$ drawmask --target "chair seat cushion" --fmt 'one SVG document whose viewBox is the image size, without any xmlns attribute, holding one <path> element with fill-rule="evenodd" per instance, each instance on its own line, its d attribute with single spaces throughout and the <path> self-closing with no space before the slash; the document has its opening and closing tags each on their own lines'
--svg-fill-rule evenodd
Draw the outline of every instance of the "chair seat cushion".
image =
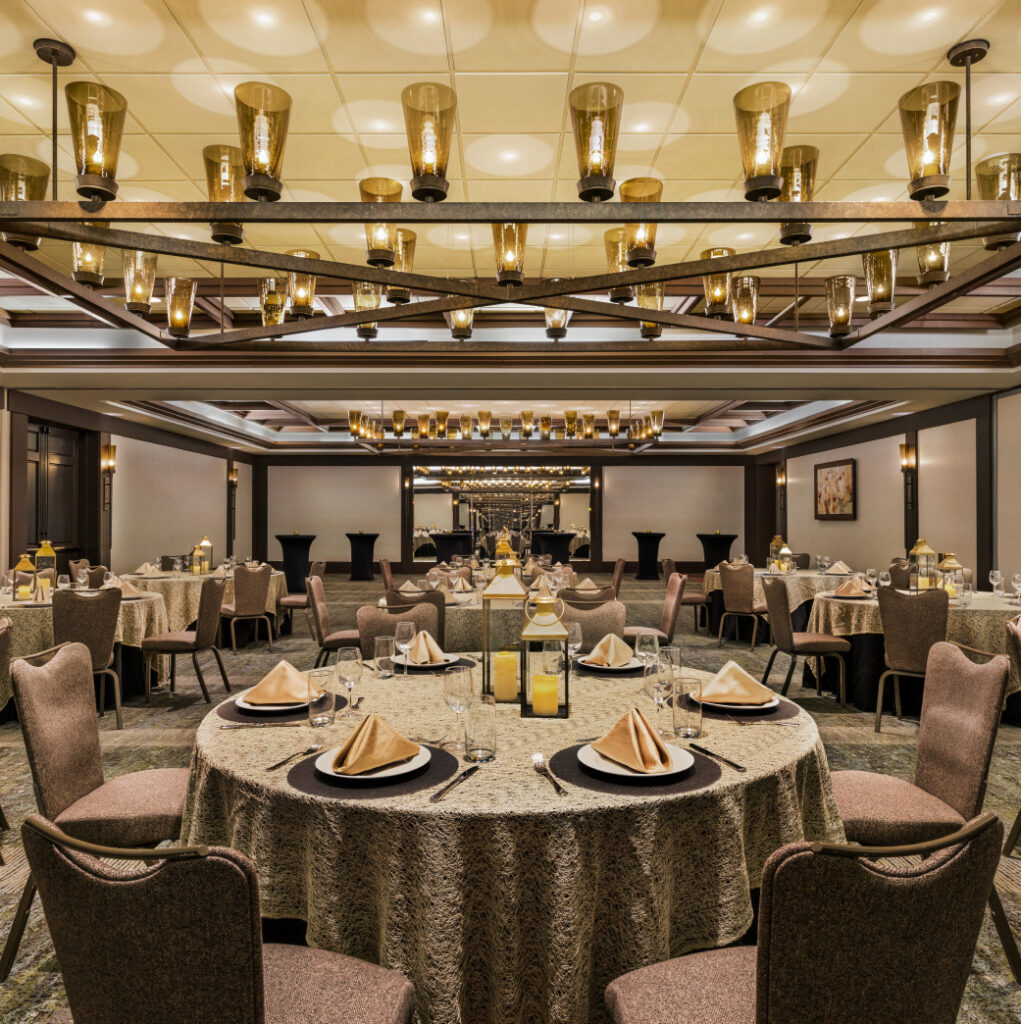
<svg viewBox="0 0 1021 1024">
<path fill-rule="evenodd" d="M 309 600 L 307 594 L 288 594 L 279 599 L 279 603 L 281 607 L 295 609 L 303 609 L 309 607 Z"/>
<path fill-rule="evenodd" d="M 756 1009 L 756 947 L 741 946 L 690 954 L 633 971 L 613 981 L 606 989 L 605 999 L 613 1024 L 754 1024 Z"/>
<path fill-rule="evenodd" d="M 260 616 L 270 614 L 265 609 L 255 612 L 244 613 L 236 611 L 235 604 L 222 604 L 220 611 L 221 616 L 228 618 L 242 616 L 248 618 L 255 618 Z"/>
<path fill-rule="evenodd" d="M 965 819 L 949 805 L 910 782 L 889 775 L 853 770 L 833 772 L 831 776 L 834 794 L 848 841 L 871 845 L 893 845 L 915 843 L 941 837 L 958 829 L 965 823 Z"/>
<path fill-rule="evenodd" d="M 752 607 L 752 613 L 759 615 L 764 615 L 768 614 L 768 607 L 764 602 L 754 601 Z"/>
<path fill-rule="evenodd" d="M 401 975 L 376 965 L 341 954 L 296 945 L 264 944 L 263 949 L 263 972 L 266 1024 L 409 1024 L 416 1005 L 412 983 Z"/>
<path fill-rule="evenodd" d="M 333 650 L 341 647 L 350 646 L 358 646 L 360 641 L 359 632 L 357 629 L 345 629 L 332 632 L 323 639 L 322 647 L 329 650 Z"/>
<path fill-rule="evenodd" d="M 147 637 L 142 640 L 142 650 L 154 652 L 186 652 L 194 650 L 196 643 L 197 635 L 195 631 L 180 631 Z"/>
<path fill-rule="evenodd" d="M 681 605 L 702 604 L 707 603 L 707 595 L 700 591 L 688 591 L 686 590 L 681 598 Z"/>
<path fill-rule="evenodd" d="M 801 654 L 849 653 L 851 649 L 849 641 L 843 638 L 833 635 L 820 633 L 796 632 L 792 635 L 794 652 Z"/>
<path fill-rule="evenodd" d="M 55 824 L 73 837 L 98 844 L 122 847 L 148 846 L 165 840 L 177 840 L 180 834 L 183 810 L 188 785 L 189 771 L 183 768 L 164 768 L 125 773 L 109 780 L 71 805 L 55 818 Z"/>
<path fill-rule="evenodd" d="M 629 626 L 624 628 L 623 634 L 624 639 L 632 639 L 636 638 L 640 635 L 655 635 L 661 642 L 665 644 L 669 643 L 669 637 L 662 631 L 657 628 L 642 626 Z"/>
</svg>

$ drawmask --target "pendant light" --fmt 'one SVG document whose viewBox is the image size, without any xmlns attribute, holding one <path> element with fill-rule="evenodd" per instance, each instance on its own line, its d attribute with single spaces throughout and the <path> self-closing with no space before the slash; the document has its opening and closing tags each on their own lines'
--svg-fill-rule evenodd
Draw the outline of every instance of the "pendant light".
<svg viewBox="0 0 1021 1024">
<path fill-rule="evenodd" d="M 132 313 L 149 314 L 151 310 L 152 295 L 154 290 L 158 259 L 157 254 L 136 250 L 121 250 L 122 262 L 122 274 L 126 299 L 125 308 Z"/>
<path fill-rule="evenodd" d="M 283 322 L 287 308 L 288 287 L 287 279 L 282 276 L 266 276 L 259 279 L 258 284 L 262 326 L 274 326 Z"/>
<path fill-rule="evenodd" d="M 571 310 L 549 307 L 544 307 L 544 315 L 546 328 L 545 332 L 547 337 L 552 340 L 559 340 L 565 337 L 567 333 L 567 328 L 571 314 Z"/>
<path fill-rule="evenodd" d="M 577 410 L 565 410 L 564 416 L 565 424 L 565 430 L 567 438 L 573 438 L 577 435 L 578 417 Z"/>
<path fill-rule="evenodd" d="M 409 229 L 400 228 L 396 230 L 393 270 L 409 274 L 413 272 L 415 252 L 417 237 L 415 232 Z M 411 301 L 411 290 L 403 285 L 387 285 L 387 299 L 394 305 L 404 304 Z"/>
<path fill-rule="evenodd" d="M 191 318 L 198 283 L 193 279 L 178 277 L 169 277 L 165 279 L 166 305 L 169 335 L 176 338 L 188 338 Z"/>
<path fill-rule="evenodd" d="M 527 230 L 527 223 L 502 222 L 492 224 L 492 230 L 497 272 L 496 279 L 498 284 L 509 286 L 522 284 L 524 279 L 523 271 Z"/>
<path fill-rule="evenodd" d="M 502 440 L 507 440 L 511 439 L 513 428 L 513 418 L 508 416 L 506 417 L 501 417 L 499 423 Z"/>
<path fill-rule="evenodd" d="M 604 234 L 604 241 L 607 263 L 607 269 L 609 273 L 622 273 L 628 270 L 626 242 L 626 233 L 624 227 L 617 227 L 607 230 Z M 610 289 L 609 300 L 616 303 L 628 303 L 635 297 L 631 285 L 622 285 Z"/>
<path fill-rule="evenodd" d="M 609 437 L 616 438 L 619 434 L 621 417 L 620 410 L 612 409 L 607 411 L 607 426 Z"/>
<path fill-rule="evenodd" d="M 665 287 L 663 281 L 641 283 L 637 286 L 636 293 L 637 304 L 640 308 L 662 312 Z M 642 321 L 640 331 L 643 338 L 650 340 L 659 337 L 662 333 L 662 326 L 656 322 Z"/>
<path fill-rule="evenodd" d="M 456 97 L 452 89 L 442 83 L 423 82 L 410 85 L 402 91 L 402 103 L 413 175 L 411 182 L 412 196 L 418 200 L 428 202 L 441 201 L 446 198 L 449 185 L 445 178 L 456 110 Z"/>
<path fill-rule="evenodd" d="M 383 267 L 391 267 L 395 261 L 396 239 L 396 227 L 393 223 L 366 222 L 365 227 L 367 263 L 372 266 Z M 399 181 L 383 177 L 371 177 L 359 182 L 360 199 L 364 203 L 400 203 L 403 187 Z"/>
<path fill-rule="evenodd" d="M 780 163 L 791 95 L 791 89 L 784 82 L 768 81 L 748 86 L 737 93 L 733 98 L 740 151 L 745 175 L 745 198 L 750 201 L 762 201 L 776 198 L 781 193 L 782 181 Z"/>
<path fill-rule="evenodd" d="M 913 200 L 937 199 L 949 192 L 950 180 L 949 171 L 960 90 L 955 82 L 937 81 L 923 84 L 902 95 L 898 102 L 901 126 L 910 179 L 908 196 Z"/>
<path fill-rule="evenodd" d="M 50 172 L 48 165 L 36 159 L 15 154 L 2 154 L 0 158 L 0 202 L 45 201 Z M 1 234 L 3 241 L 26 251 L 34 251 L 38 249 L 41 238 L 5 231 Z"/>
<path fill-rule="evenodd" d="M 71 82 L 65 88 L 72 144 L 77 174 L 75 181 L 78 194 L 89 200 L 104 203 L 116 198 L 118 187 L 115 181 L 120 149 L 127 111 L 127 101 L 119 92 L 93 82 Z"/>
<path fill-rule="evenodd" d="M 474 312 L 474 307 L 469 307 L 450 311 L 449 320 L 452 338 L 459 340 L 466 340 L 471 338 Z"/>
<path fill-rule="evenodd" d="M 719 319 L 729 314 L 730 305 L 731 279 L 731 272 L 723 272 L 703 275 L 703 284 L 706 316 Z M 700 260 L 709 260 L 729 257 L 735 254 L 735 249 L 724 247 L 714 247 L 701 251 Z"/>
<path fill-rule="evenodd" d="M 917 246 L 916 251 L 919 269 L 918 283 L 922 286 L 931 287 L 946 282 L 949 278 L 950 242 L 932 242 Z M 915 227 L 920 228 L 941 226 L 942 222 L 936 221 L 924 222 L 913 222 Z"/>
<path fill-rule="evenodd" d="M 479 410 L 478 415 L 478 420 L 480 436 L 484 439 L 488 439 L 491 431 L 492 421 L 492 415 L 491 411 L 485 410 Z"/>
<path fill-rule="evenodd" d="M 449 416 L 449 411 L 443 410 L 436 410 L 435 417 L 438 436 L 446 436 Z"/>
<path fill-rule="evenodd" d="M 1017 202 L 1021 201 L 1021 153 L 1001 153 L 987 158 L 976 166 L 975 173 L 980 200 L 995 200 Z M 1004 248 L 1021 240 L 1021 232 L 1011 232 L 984 238 L 983 243 L 987 250 L 995 251 Z"/>
<path fill-rule="evenodd" d="M 661 409 L 657 410 L 653 409 L 651 413 L 650 418 L 652 435 L 657 438 L 662 435 L 664 423 L 664 410 Z"/>
<path fill-rule="evenodd" d="M 72 277 L 74 281 L 92 287 L 100 287 L 104 281 L 103 273 L 104 269 L 105 246 L 83 241 L 74 241 L 72 245 Z M 105 229 L 109 227 L 108 222 L 87 222 L 84 226 Z"/>
<path fill-rule="evenodd" d="M 656 258 L 655 243 L 657 224 L 643 222 L 641 223 L 628 223 L 625 227 L 626 264 L 631 268 L 652 266 Z M 628 179 L 620 185 L 620 199 L 622 203 L 658 203 L 662 195 L 662 182 L 657 179 L 645 177 Z"/>
<path fill-rule="evenodd" d="M 783 148 L 780 163 L 780 171 L 782 178 L 780 201 L 790 203 L 807 203 L 813 201 L 819 153 L 817 147 L 806 145 Z M 812 225 L 805 222 L 787 222 L 780 225 L 779 243 L 786 245 L 796 245 L 810 241 L 812 236 Z"/>
<path fill-rule="evenodd" d="M 883 313 L 893 311 L 896 282 L 896 275 L 898 260 L 898 250 L 890 249 L 863 254 L 862 259 L 868 298 L 867 313 L 873 320 Z"/>
<path fill-rule="evenodd" d="M 522 410 L 520 415 L 521 419 L 521 424 L 520 437 L 527 439 L 531 437 L 534 427 L 534 413 L 530 410 Z"/>
<path fill-rule="evenodd" d="M 349 432 L 353 438 L 360 436 L 361 412 L 358 410 L 348 410 L 348 426 Z"/>
<path fill-rule="evenodd" d="M 834 338 L 842 337 L 851 333 L 852 328 L 851 324 L 855 294 L 856 279 L 854 275 L 835 275 L 825 279 L 825 286 L 830 336 Z"/>
<path fill-rule="evenodd" d="M 395 409 L 391 412 L 392 426 L 392 430 L 395 437 L 399 438 L 403 436 L 406 422 L 406 413 L 404 409 Z"/>
<path fill-rule="evenodd" d="M 749 275 L 735 275 L 732 280 L 732 310 L 733 318 L 736 323 L 749 324 L 754 324 L 757 310 L 757 302 L 761 280 L 757 276 Z"/>
<path fill-rule="evenodd" d="M 243 182 L 245 173 L 242 152 L 238 147 L 215 144 L 204 147 L 202 153 L 206 176 L 208 198 L 210 202 L 245 202 Z M 210 222 L 212 240 L 216 243 L 234 245 L 244 241 L 244 228 L 241 222 Z"/>
<path fill-rule="evenodd" d="M 623 103 L 623 89 L 609 82 L 594 82 L 576 87 L 569 95 L 569 106 L 580 177 L 577 184 L 579 197 L 586 202 L 606 201 L 613 197 L 615 185 L 613 173 L 620 119 Z"/>
<path fill-rule="evenodd" d="M 378 309 L 381 302 L 381 286 L 377 283 L 358 281 L 352 283 L 352 289 L 355 311 L 360 312 Z M 377 335 L 378 322 L 361 323 L 356 330 L 358 337 L 366 341 L 374 339 Z"/>
<path fill-rule="evenodd" d="M 539 431 L 541 440 L 549 440 L 552 432 L 553 420 L 551 415 L 540 415 L 539 420 Z"/>
<path fill-rule="evenodd" d="M 235 104 L 245 175 L 242 184 L 245 194 L 252 200 L 273 202 L 279 200 L 283 186 L 281 179 L 284 153 L 291 108 L 291 97 L 287 92 L 273 85 L 257 82 L 245 82 L 234 88 Z"/>
<path fill-rule="evenodd" d="M 306 319 L 314 316 L 314 302 L 317 279 L 316 275 L 302 271 L 291 271 L 288 275 L 288 297 L 291 315 L 299 319 Z M 298 249 L 288 251 L 287 256 L 311 260 L 320 260 L 320 254 L 315 251 Z"/>
<path fill-rule="evenodd" d="M 460 432 L 462 440 L 470 440 L 473 435 L 474 420 L 470 414 L 460 414 L 459 419 Z"/>
<path fill-rule="evenodd" d="M 417 417 L 419 439 L 427 439 L 429 435 L 430 421 L 431 418 L 429 413 L 420 413 Z"/>
</svg>

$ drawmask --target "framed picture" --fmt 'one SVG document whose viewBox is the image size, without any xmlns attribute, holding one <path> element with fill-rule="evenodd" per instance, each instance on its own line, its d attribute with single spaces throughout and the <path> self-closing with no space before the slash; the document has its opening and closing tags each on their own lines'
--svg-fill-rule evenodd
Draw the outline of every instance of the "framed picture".
<svg viewBox="0 0 1021 1024">
<path fill-rule="evenodd" d="M 815 516 L 816 520 L 843 521 L 856 519 L 856 459 L 846 459 L 814 466 L 815 487 Z"/>
</svg>

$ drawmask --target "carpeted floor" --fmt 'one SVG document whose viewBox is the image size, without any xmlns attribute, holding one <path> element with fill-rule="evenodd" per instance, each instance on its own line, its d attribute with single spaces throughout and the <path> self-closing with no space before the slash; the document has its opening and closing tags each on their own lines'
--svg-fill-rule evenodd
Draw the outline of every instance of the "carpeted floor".
<svg viewBox="0 0 1021 1024">
<path fill-rule="evenodd" d="M 155 694 L 152 708 L 135 699 L 124 708 L 125 729 L 117 733 L 112 713 L 100 722 L 107 777 L 143 768 L 188 765 L 195 729 L 209 709 L 202 700 L 191 667 L 181 660 L 177 694 Z M 816 719 L 833 769 L 858 768 L 911 777 L 918 725 L 888 716 L 878 738 L 873 731 L 872 716 L 852 708 L 841 709 L 831 698 L 800 687 L 800 669 L 789 695 L 804 705 Z M 37 900 L 10 981 L 0 988 L 0 1022 L 70 1022 L 57 965 Z M 35 809 L 23 743 L 17 722 L 0 726 L 0 800 L 13 829 L 0 835 L 0 847 L 7 865 L 0 867 L 0 935 L 5 935 L 27 875 L 18 829 L 23 818 Z M 1021 987 L 1012 982 L 993 925 L 987 914 L 959 1021 L 971 1024 L 1015 1024 L 1021 1020 Z M 282 656 L 303 669 L 310 668 L 317 650 L 300 615 L 295 620 L 293 635 L 279 639 L 272 655 L 263 643 L 224 658 L 235 689 L 253 684 Z M 999 814 L 1009 829 L 1021 803 L 1021 728 L 1006 725 L 1000 730 L 991 769 L 985 807 Z M 731 658 L 760 676 L 770 649 L 761 646 L 752 654 L 747 645 L 729 644 L 718 650 L 715 640 L 693 633 L 690 609 L 682 609 L 677 639 L 691 665 L 714 671 Z M 381 584 L 351 583 L 340 576 L 326 580 L 332 629 L 353 626 L 356 607 L 379 598 Z M 625 580 L 620 597 L 628 605 L 628 624 L 657 624 L 662 605 L 664 584 Z M 1021 844 L 1012 858 L 1002 858 L 996 883 L 1016 935 L 1021 936 Z M 779 687 L 787 670 L 787 659 L 780 655 L 770 680 Z M 218 677 L 210 657 L 211 669 L 205 675 L 215 701 L 219 700 Z"/>
</svg>

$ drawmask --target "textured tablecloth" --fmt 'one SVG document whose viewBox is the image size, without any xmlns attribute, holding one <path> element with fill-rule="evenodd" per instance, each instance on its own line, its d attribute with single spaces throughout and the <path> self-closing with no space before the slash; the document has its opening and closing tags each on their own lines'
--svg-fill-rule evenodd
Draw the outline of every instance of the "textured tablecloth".
<svg viewBox="0 0 1021 1024">
<path fill-rule="evenodd" d="M 827 577 L 814 570 L 799 570 L 794 573 L 771 577 L 784 579 L 788 587 L 789 605 L 793 609 L 814 598 L 817 593 L 831 591 L 848 577 Z M 702 584 L 703 592 L 708 595 L 717 590 L 722 590 L 721 576 L 717 568 L 705 571 Z M 764 570 L 756 569 L 754 581 L 754 600 L 761 602 L 766 601 L 761 579 L 767 575 Z"/>
<path fill-rule="evenodd" d="M 307 920 L 309 943 L 374 961 L 407 975 L 416 985 L 419 1021 L 434 1024 L 583 1024 L 606 1021 L 602 995 L 607 983 L 624 972 L 699 948 L 719 947 L 737 939 L 753 921 L 750 891 L 758 886 L 764 861 L 778 846 L 805 838 L 841 841 L 843 834 L 830 784 L 826 755 L 811 716 L 798 712 L 799 728 L 711 721 L 701 742 L 748 767 L 743 776 L 724 766 L 718 779 L 702 789 L 675 796 L 654 795 L 639 787 L 620 796 L 571 786 L 563 799 L 532 769 L 530 754 L 541 750 L 548 758 L 584 737 L 600 734 L 639 699 L 634 677 L 573 678 L 570 717 L 567 721 L 522 719 L 514 705 L 498 708 L 497 759 L 435 805 L 425 792 L 351 799 L 307 795 L 292 788 L 285 771 L 266 773 L 266 766 L 309 744 L 312 729 L 221 730 L 215 709 L 197 730 L 182 840 L 235 847 L 254 859 L 260 880 L 263 915 Z M 377 712 L 404 734 L 438 737 L 453 730 L 436 675 L 415 675 L 402 679 L 358 683 L 366 698 L 361 710 Z M 339 745 L 352 726 L 338 722 L 326 740 Z"/>
<path fill-rule="evenodd" d="M 165 602 L 171 631 L 179 631 L 187 629 L 197 619 L 202 583 L 208 576 L 181 572 L 152 578 L 128 574 L 124 577 L 140 590 L 161 594 Z M 271 576 L 266 605 L 267 612 L 275 616 L 279 599 L 287 593 L 284 572 L 274 571 Z M 227 576 L 223 603 L 232 603 L 234 595 L 233 577 Z"/>
</svg>

